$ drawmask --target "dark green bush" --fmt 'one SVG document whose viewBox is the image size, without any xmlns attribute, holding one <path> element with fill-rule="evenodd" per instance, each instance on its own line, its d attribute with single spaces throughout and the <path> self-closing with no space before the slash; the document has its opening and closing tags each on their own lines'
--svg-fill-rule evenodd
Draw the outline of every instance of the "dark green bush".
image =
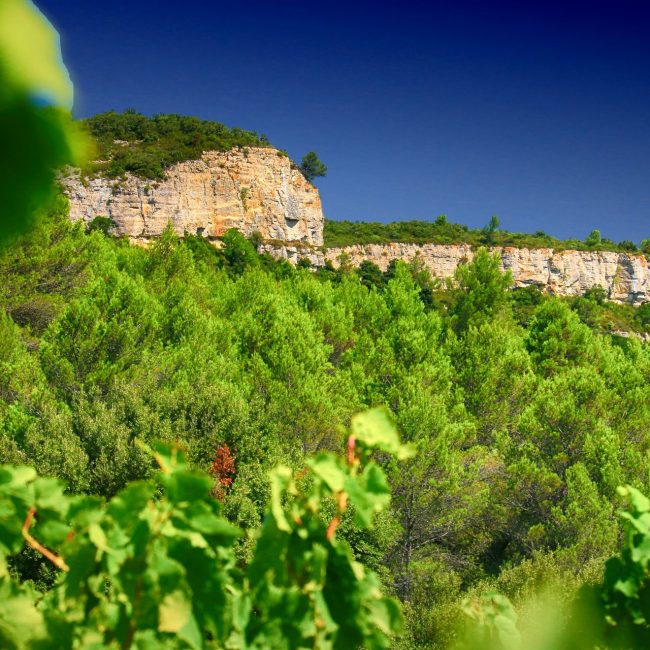
<svg viewBox="0 0 650 650">
<path fill-rule="evenodd" d="M 96 115 L 81 122 L 95 140 L 97 149 L 95 161 L 88 164 L 84 171 L 89 174 L 101 174 L 111 178 L 117 178 L 128 172 L 143 178 L 162 179 L 166 168 L 178 162 L 200 158 L 202 153 L 209 150 L 225 151 L 238 147 L 267 146 L 269 140 L 253 131 L 227 127 L 221 123 L 173 114 L 160 114 L 151 118 L 130 109 L 120 114 L 112 111 Z"/>
<path fill-rule="evenodd" d="M 115 224 L 110 218 L 102 216 L 98 216 L 89 223 L 87 227 L 88 232 L 98 231 L 103 233 L 105 235 L 110 235 L 111 231 Z"/>
</svg>

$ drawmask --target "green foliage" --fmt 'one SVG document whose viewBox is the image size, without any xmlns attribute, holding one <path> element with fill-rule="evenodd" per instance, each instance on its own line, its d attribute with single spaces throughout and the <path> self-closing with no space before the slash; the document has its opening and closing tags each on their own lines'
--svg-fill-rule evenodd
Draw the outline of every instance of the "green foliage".
<svg viewBox="0 0 650 650">
<path fill-rule="evenodd" d="M 607 298 L 606 292 L 600 287 L 589 288 L 582 296 L 561 299 L 578 315 L 580 320 L 594 330 L 603 333 L 627 336 L 628 332 L 633 336 L 637 334 L 646 334 L 650 329 L 650 321 L 644 317 L 646 309 L 645 303 L 637 307 L 629 304 L 610 302 Z M 520 290 L 513 291 L 513 297 L 518 317 L 525 318 L 525 322 L 529 322 L 532 315 L 529 305 L 522 304 Z M 541 297 L 537 304 L 548 298 Z"/>
<path fill-rule="evenodd" d="M 391 263 L 383 274 L 373 267 L 306 273 L 256 253 L 251 242 L 233 230 L 219 250 L 201 237 L 180 238 L 170 229 L 146 251 L 68 222 L 66 201 L 57 201 L 36 228 L 0 256 L 0 341 L 0 462 L 35 466 L 39 473 L 65 479 L 71 493 L 115 497 L 133 481 L 150 481 L 155 470 L 139 443 L 177 440 L 186 447 L 192 472 L 211 467 L 216 449 L 226 444 L 235 457 L 235 480 L 221 492 L 221 516 L 247 533 L 231 541 L 237 570 L 248 572 L 270 491 L 268 472 L 279 463 L 291 469 L 291 480 L 281 487 L 283 508 L 292 503 L 317 485 L 315 469 L 301 477 L 307 455 L 323 460 L 318 476 L 335 482 L 349 465 L 331 458 L 356 410 L 384 403 L 416 455 L 398 464 L 388 457 L 395 444 L 386 439 L 358 468 L 335 537 L 355 561 L 373 569 L 385 587 L 405 601 L 408 628 L 400 647 L 413 649 L 451 643 L 463 598 L 507 587 L 516 607 L 518 590 L 544 571 L 562 584 L 565 603 L 616 547 L 616 485 L 628 483 L 647 489 L 650 354 L 641 342 L 611 338 L 602 322 L 618 312 L 595 291 L 582 298 L 596 309 L 594 329 L 581 322 L 572 299 L 548 298 L 533 288 L 510 292 L 497 258 L 482 250 L 458 272 L 457 286 L 443 292 L 418 261 Z M 54 577 L 32 552 L 11 556 L 10 572 L 48 592 Z M 287 576 L 269 574 L 286 607 L 308 607 L 288 593 Z M 337 496 L 327 496 L 322 491 L 321 533 L 337 515 Z M 291 517 L 282 542 L 287 549 L 303 543 Z M 625 318 L 635 319 L 635 309 L 619 305 Z M 364 470 L 373 461 L 386 475 L 383 483 L 375 469 Z M 307 566 L 292 565 L 292 571 L 312 571 L 312 559 Z M 392 488 L 393 499 L 387 507 L 386 484 Z M 322 552 L 306 545 L 310 559 Z M 365 436 L 355 419 L 354 433 Z M 359 485 L 372 496 L 359 497 Z M 268 588 L 262 577 L 256 588 Z"/>
<path fill-rule="evenodd" d="M 616 245 L 621 249 L 625 251 L 632 252 L 637 252 L 639 249 L 637 245 L 633 242 L 629 240 L 622 240 Z"/>
<path fill-rule="evenodd" d="M 69 108 L 72 103 L 72 85 L 65 68 L 61 65 L 59 39 L 56 32 L 40 12 L 30 3 L 19 0 L 13 0 L 9 2 L 4 2 L 0 8 L 0 55 L 2 66 L 10 91 L 18 91 L 25 95 L 33 94 L 45 99 L 52 104 Z"/>
<path fill-rule="evenodd" d="M 222 252 L 229 269 L 230 269 L 236 274 L 242 274 L 246 268 L 254 267 L 257 263 L 257 257 L 254 245 L 247 239 L 236 229 L 231 229 L 226 232 L 222 238 L 223 247 Z"/>
<path fill-rule="evenodd" d="M 386 224 L 382 223 L 360 222 L 325 220 L 324 235 L 326 247 L 342 247 L 355 244 L 381 244 L 393 241 L 399 241 L 407 243 L 462 243 L 468 235 L 467 227 L 447 222 L 446 217 L 444 221 L 438 220 L 434 223 L 418 221 L 411 221 L 395 222 Z M 477 236 L 476 243 L 480 241 Z"/>
<path fill-rule="evenodd" d="M 524 248 L 551 248 L 555 250 L 609 250 L 621 252 L 635 252 L 637 248 L 631 246 L 625 241 L 618 244 L 604 239 L 597 243 L 587 243 L 576 239 L 560 240 L 538 230 L 535 234 L 516 233 L 500 229 L 498 218 L 493 217 L 485 228 L 471 229 L 467 226 L 450 222 L 445 215 L 441 215 L 433 221 L 401 221 L 387 223 L 325 220 L 324 235 L 326 247 L 342 247 L 354 245 L 383 244 L 398 242 L 422 244 L 466 244 L 479 249 L 483 245 Z M 642 253 L 650 254 L 650 246 L 642 247 Z"/>
<path fill-rule="evenodd" d="M 282 465 L 273 472 L 270 504 L 251 559 L 245 572 L 237 568 L 234 544 L 241 532 L 223 518 L 220 504 L 211 495 L 212 477 L 189 468 L 185 454 L 174 445 L 158 445 L 153 453 L 160 469 L 153 480 L 131 484 L 107 502 L 95 497 L 68 497 L 57 480 L 38 478 L 32 468 L 0 466 L 0 591 L 3 595 L 0 635 L 4 648 L 76 648 L 103 647 L 196 648 L 221 647 L 255 648 L 306 647 L 331 648 L 388 647 L 390 637 L 400 630 L 401 618 L 398 603 L 382 595 L 377 577 L 354 560 L 347 544 L 334 535 L 349 500 L 361 529 L 372 526 L 373 514 L 385 509 L 391 495 L 382 469 L 369 458 L 374 445 L 404 455 L 395 431 L 381 410 L 355 416 L 346 462 L 332 454 L 320 454 L 308 463 L 314 480 L 301 476 L 301 490 L 291 469 Z M 35 594 L 9 577 L 7 560 L 18 553 L 26 543 L 62 571 L 55 584 L 37 606 Z M 328 524 L 325 503 L 333 497 L 338 510 Z"/>
<path fill-rule="evenodd" d="M 643 327 L 647 327 L 650 326 L 650 303 L 645 303 L 640 306 L 636 312 L 636 317 Z"/>
<path fill-rule="evenodd" d="M 646 647 L 650 641 L 650 569 L 650 500 L 637 489 L 629 486 L 619 489 L 619 493 L 629 501 L 629 508 L 621 513 L 627 522 L 627 527 L 625 541 L 619 555 L 609 559 L 606 565 L 604 581 L 600 595 L 604 606 L 605 619 L 608 625 L 606 635 L 611 643 L 617 647 Z"/>
<path fill-rule="evenodd" d="M 454 326 L 457 332 L 465 332 L 471 323 L 476 323 L 481 319 L 492 316 L 497 313 L 508 301 L 507 291 L 511 283 L 511 277 L 509 273 L 504 274 L 500 273 L 500 259 L 498 255 L 491 254 L 485 249 L 480 249 L 469 264 L 460 264 L 455 273 L 454 278 L 457 285 L 455 302 L 451 311 L 454 321 Z"/>
<path fill-rule="evenodd" d="M 601 306 L 602 306 L 607 298 L 607 294 L 604 288 L 600 286 L 596 285 L 596 286 L 591 287 L 585 291 L 584 296 L 587 299 L 592 301 Z"/>
<path fill-rule="evenodd" d="M 471 624 L 467 626 L 466 634 L 467 638 L 461 646 L 469 648 L 485 648 L 509 650 L 516 650 L 520 648 L 521 636 L 517 628 L 517 615 L 510 601 L 505 597 L 496 593 L 486 593 L 479 599 L 464 602 L 463 610 Z"/>
<path fill-rule="evenodd" d="M 502 594 L 491 592 L 465 601 L 463 607 L 465 619 L 462 629 L 460 648 L 482 648 L 486 650 L 508 649 L 513 650 L 593 650 L 604 648 L 640 649 L 647 647 L 650 640 L 650 611 L 647 592 L 650 587 L 648 566 L 650 558 L 648 553 L 650 500 L 637 489 L 628 486 L 618 488 L 619 494 L 628 500 L 628 507 L 620 513 L 626 522 L 626 534 L 618 552 L 605 563 L 604 575 L 574 594 L 561 611 L 559 601 L 537 591 L 528 594 L 528 602 L 521 602 L 520 607 L 528 613 L 528 620 L 518 616 L 511 601 Z"/>
<path fill-rule="evenodd" d="M 558 300 L 550 300 L 539 307 L 535 314 L 528 333 L 527 344 L 532 360 L 544 373 L 551 373 L 560 367 L 573 366 L 586 362 L 594 353 L 591 332 L 585 325 L 581 324 L 578 317 L 570 311 L 566 304 Z"/>
<path fill-rule="evenodd" d="M 529 285 L 524 287 L 514 288 L 511 293 L 511 298 L 513 309 L 513 315 L 518 319 L 521 324 L 527 324 L 531 319 L 534 308 L 540 304 L 545 300 L 544 294 L 538 286 L 534 285 Z"/>
<path fill-rule="evenodd" d="M 320 160 L 315 152 L 311 151 L 304 156 L 299 167 L 300 170 L 308 182 L 312 183 L 316 177 L 325 177 L 327 174 L 327 167 Z"/>
<path fill-rule="evenodd" d="M 492 215 L 488 223 L 483 229 L 483 235 L 486 243 L 490 244 L 493 242 L 495 233 L 497 232 L 500 225 L 500 220 L 496 215 Z"/>
<path fill-rule="evenodd" d="M 383 284 L 383 278 L 381 270 L 376 264 L 368 260 L 363 260 L 357 270 L 358 275 L 361 283 L 368 288 L 377 287 L 381 287 Z"/>
<path fill-rule="evenodd" d="M 0 4 L 0 135 L 3 143 L 0 153 L 0 247 L 28 229 L 38 217 L 38 210 L 51 199 L 56 168 L 79 161 L 82 144 L 67 111 L 71 103 L 71 85 L 65 68 L 61 65 L 57 34 L 41 14 L 27 0 L 14 0 Z"/>
<path fill-rule="evenodd" d="M 585 240 L 585 244 L 589 247 L 593 247 L 597 246 L 601 244 L 601 234 L 599 230 L 592 230 Z"/>
<path fill-rule="evenodd" d="M 106 217 L 98 216 L 93 219 L 88 225 L 87 228 L 89 232 L 98 231 L 102 233 L 107 236 L 111 234 L 111 231 L 115 224 L 110 218 Z"/>
<path fill-rule="evenodd" d="M 99 174 L 112 178 L 122 177 L 126 171 L 142 178 L 155 180 L 164 178 L 165 170 L 176 163 L 200 158 L 203 152 L 209 150 L 226 151 L 233 148 L 269 146 L 267 139 L 252 131 L 247 131 L 237 128 L 229 128 L 220 123 L 174 114 L 164 114 L 148 117 L 130 109 L 122 113 L 108 112 L 96 115 L 82 121 L 82 125 L 93 138 L 96 146 L 96 160 L 88 164 L 83 170 L 85 174 Z"/>
</svg>

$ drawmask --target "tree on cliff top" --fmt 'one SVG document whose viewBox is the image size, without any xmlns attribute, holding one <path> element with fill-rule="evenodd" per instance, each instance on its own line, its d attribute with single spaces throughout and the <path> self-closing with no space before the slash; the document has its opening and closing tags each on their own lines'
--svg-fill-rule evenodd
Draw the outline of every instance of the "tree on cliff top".
<svg viewBox="0 0 650 650">
<path fill-rule="evenodd" d="M 311 183 L 317 177 L 324 177 L 327 173 L 327 166 L 320 160 L 315 152 L 311 151 L 304 156 L 300 165 L 299 168 L 307 180 Z"/>
<path fill-rule="evenodd" d="M 592 230 L 585 240 L 586 244 L 591 247 L 600 245 L 602 241 L 601 238 L 601 234 L 599 230 Z"/>
<path fill-rule="evenodd" d="M 494 240 L 494 236 L 498 229 L 500 225 L 500 221 L 497 215 L 492 215 L 488 223 L 483 229 L 482 232 L 484 239 L 485 243 L 491 244 Z"/>
</svg>

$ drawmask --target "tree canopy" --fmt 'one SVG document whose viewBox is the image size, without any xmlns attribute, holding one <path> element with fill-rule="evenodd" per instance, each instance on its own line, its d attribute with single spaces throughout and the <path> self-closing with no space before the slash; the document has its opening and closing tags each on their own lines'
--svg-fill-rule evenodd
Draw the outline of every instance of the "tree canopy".
<svg viewBox="0 0 650 650">
<path fill-rule="evenodd" d="M 322 163 L 315 152 L 311 151 L 304 156 L 299 167 L 300 170 L 308 181 L 313 182 L 318 177 L 324 177 L 327 173 L 327 168 L 324 163 Z"/>
<path fill-rule="evenodd" d="M 234 557 L 244 568 L 251 561 L 271 490 L 270 471 L 281 463 L 299 478 L 310 455 L 340 450 L 355 412 L 381 404 L 387 407 L 402 436 L 418 453 L 397 464 L 381 451 L 376 458 L 393 492 L 391 507 L 373 515 L 371 530 L 360 525 L 362 502 L 341 514 L 336 537 L 404 603 L 405 633 L 395 648 L 448 647 L 462 618 L 463 601 L 493 588 L 520 608 L 542 574 L 554 587 L 559 602 L 572 602 L 583 585 L 596 583 L 605 559 L 615 554 L 620 533 L 618 485 L 630 484 L 650 493 L 647 474 L 650 356 L 642 342 L 610 335 L 601 321 L 614 308 L 596 295 L 583 297 L 596 310 L 587 312 L 577 298 L 563 300 L 510 288 L 494 256 L 482 250 L 460 270 L 451 289 L 436 283 L 420 265 L 395 262 L 385 273 L 371 265 L 312 271 L 273 260 L 236 232 L 227 233 L 218 250 L 200 237 L 177 238 L 170 229 L 149 249 L 134 248 L 101 228 L 86 229 L 68 220 L 66 200 L 60 197 L 34 230 L 0 256 L 0 464 L 31 465 L 41 474 L 65 481 L 70 493 L 113 499 L 133 481 L 152 481 L 157 470 L 144 446 L 160 441 L 185 447 L 190 469 L 212 476 L 211 488 L 229 525 L 252 532 L 232 542 Z M 56 578 L 48 562 L 25 550 L 9 558 L 11 574 L 48 592 Z M 337 501 L 324 500 L 323 518 L 332 521 Z"/>
<path fill-rule="evenodd" d="M 83 170 L 87 175 L 101 174 L 110 178 L 116 178 L 128 172 L 145 179 L 162 179 L 167 168 L 176 163 L 200 158 L 203 152 L 209 150 L 226 151 L 233 148 L 264 146 L 270 146 L 264 135 L 234 127 L 230 128 L 218 122 L 174 114 L 160 114 L 149 118 L 132 109 L 119 113 L 111 111 L 85 119 L 81 123 L 93 139 L 96 146 L 94 160 L 88 163 Z"/>
<path fill-rule="evenodd" d="M 495 246 L 511 246 L 521 248 L 551 248 L 557 250 L 599 250 L 634 253 L 638 251 L 636 244 L 627 240 L 617 243 L 605 238 L 597 237 L 592 233 L 584 240 L 574 239 L 562 240 L 551 236 L 542 231 L 531 233 L 518 233 L 499 228 L 500 224 L 498 217 L 492 216 L 486 227 L 472 229 L 465 225 L 453 223 L 444 214 L 431 221 L 419 221 L 409 220 L 384 223 L 325 219 L 324 238 L 326 247 L 343 247 L 356 244 L 384 244 L 392 242 L 399 242 L 419 244 L 468 244 L 475 247 L 486 245 Z M 644 240 L 638 246 L 645 255 L 650 254 L 650 240 Z"/>
</svg>

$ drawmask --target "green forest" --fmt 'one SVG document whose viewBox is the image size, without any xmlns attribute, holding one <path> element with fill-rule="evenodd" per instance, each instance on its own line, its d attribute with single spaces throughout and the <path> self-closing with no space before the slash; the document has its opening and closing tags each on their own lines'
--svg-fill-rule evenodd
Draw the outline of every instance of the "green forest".
<svg viewBox="0 0 650 650">
<path fill-rule="evenodd" d="M 650 328 L 650 308 L 608 304 L 599 287 L 571 300 L 550 297 L 533 288 L 514 290 L 496 255 L 485 246 L 443 286 L 417 261 L 392 263 L 384 273 L 371 263 L 320 268 L 274 260 L 236 230 L 226 231 L 218 248 L 197 236 L 176 237 L 171 226 L 146 249 L 111 235 L 105 217 L 86 224 L 70 221 L 68 201 L 56 186 L 56 173 L 63 165 L 84 165 L 85 131 L 69 117 L 73 89 L 60 61 L 58 38 L 47 21 L 27 0 L 0 3 L 0 25 L 20 25 L 20 37 L 0 28 L 0 134 L 10 146 L 0 148 L 0 612 L 0 648 L 10 650 L 204 650 L 229 649 L 562 650 L 641 649 L 650 645 L 650 350 L 639 335 Z M 97 121 L 95 137 L 135 143 L 111 173 L 156 173 L 168 163 L 157 147 L 166 128 L 177 160 L 204 146 L 234 146 L 252 136 L 174 117 L 145 119 L 131 111 L 115 122 L 109 113 Z M 498 220 L 493 218 L 476 245 L 498 242 Z M 365 236 L 401 237 L 391 224 L 382 231 L 368 223 Z M 206 140 L 185 140 L 183 123 Z M 404 236 L 423 236 L 415 225 L 405 225 Z M 604 245 L 593 232 L 585 245 Z M 340 237 L 357 228 L 342 224 Z M 435 228 L 457 228 L 439 219 Z"/>
<path fill-rule="evenodd" d="M 369 407 L 386 406 L 401 435 L 418 453 L 397 463 L 381 452 L 376 458 L 393 490 L 390 508 L 378 514 L 371 529 L 359 525 L 354 507 L 345 511 L 337 533 L 358 560 L 378 575 L 385 590 L 402 601 L 407 625 L 395 648 L 446 648 L 458 642 L 457 627 L 469 600 L 494 592 L 509 598 L 518 611 L 523 635 L 528 607 L 532 625 L 537 624 L 531 599 L 541 588 L 553 591 L 555 606 L 565 611 L 585 586 L 602 582 L 605 560 L 618 552 L 626 526 L 617 511 L 628 503 L 617 487 L 628 484 L 649 493 L 648 436 L 650 355 L 647 346 L 634 338 L 622 339 L 590 328 L 568 301 L 509 290 L 509 277 L 499 274 L 497 258 L 483 250 L 471 264 L 459 267 L 455 289 L 435 292 L 425 270 L 398 262 L 373 283 L 357 269 L 309 271 L 257 254 L 253 245 L 236 231 L 228 232 L 219 251 L 197 236 L 180 240 L 169 230 L 147 250 L 68 220 L 66 200 L 60 195 L 35 228 L 1 255 L 0 463 L 34 467 L 40 475 L 62 478 L 71 493 L 113 498 L 131 482 L 152 478 L 156 468 L 147 449 L 158 441 L 182 445 L 191 466 L 213 477 L 212 493 L 230 524 L 249 532 L 259 528 L 271 490 L 268 473 L 280 463 L 299 473 L 307 456 L 341 450 L 353 415 Z M 56 578 L 49 562 L 25 550 L 9 561 L 12 573 L 46 591 Z M 251 557 L 253 538 L 247 535 L 235 542 L 235 561 L 245 564 Z"/>
</svg>

